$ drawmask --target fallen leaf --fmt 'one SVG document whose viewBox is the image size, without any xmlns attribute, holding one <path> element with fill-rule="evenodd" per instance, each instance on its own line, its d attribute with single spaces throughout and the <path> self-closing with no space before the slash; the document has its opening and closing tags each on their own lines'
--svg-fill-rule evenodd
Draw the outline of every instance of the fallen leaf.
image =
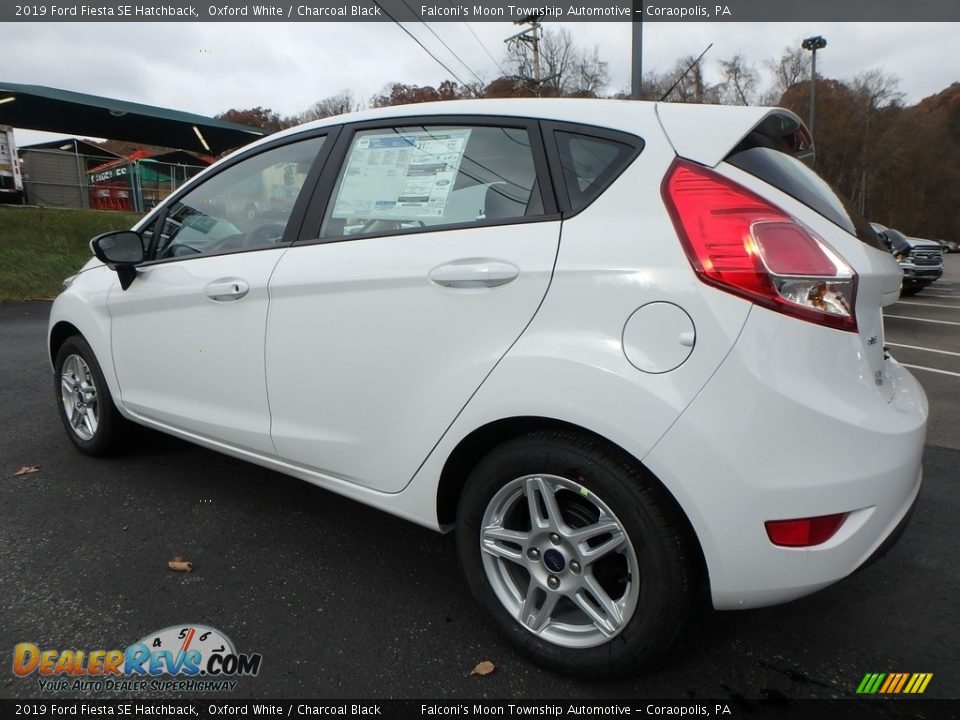
<svg viewBox="0 0 960 720">
<path fill-rule="evenodd" d="M 23 466 L 13 474 L 16 476 L 18 476 L 35 473 L 39 472 L 41 466 Z"/>
<path fill-rule="evenodd" d="M 178 572 L 192 572 L 192 562 L 188 561 L 183 557 L 178 555 L 168 561 L 168 567 L 172 570 Z"/>
<path fill-rule="evenodd" d="M 487 661 L 482 661 L 474 667 L 470 674 L 473 675 L 485 676 L 491 674 L 495 669 L 494 663 Z"/>
</svg>

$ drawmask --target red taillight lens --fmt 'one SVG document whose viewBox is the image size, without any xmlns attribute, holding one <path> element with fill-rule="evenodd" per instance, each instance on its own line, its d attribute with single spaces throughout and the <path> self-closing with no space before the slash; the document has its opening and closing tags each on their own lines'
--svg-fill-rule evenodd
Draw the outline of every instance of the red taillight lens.
<svg viewBox="0 0 960 720">
<path fill-rule="evenodd" d="M 856 331 L 854 307 L 857 276 L 847 264 L 827 243 L 790 215 L 747 189 L 709 169 L 688 161 L 677 160 L 669 172 L 663 186 L 664 199 L 692 266 L 704 282 L 780 312 L 842 330 Z"/>
<path fill-rule="evenodd" d="M 766 521 L 765 526 L 768 537 L 773 544 L 786 547 L 808 547 L 822 544 L 834 536 L 848 516 L 848 512 L 831 515 L 790 520 Z"/>
</svg>

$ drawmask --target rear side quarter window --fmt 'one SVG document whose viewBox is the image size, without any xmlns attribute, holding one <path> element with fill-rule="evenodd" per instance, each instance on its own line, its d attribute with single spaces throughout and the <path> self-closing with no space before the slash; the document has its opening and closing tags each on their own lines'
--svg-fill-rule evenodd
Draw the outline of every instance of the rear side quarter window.
<svg viewBox="0 0 960 720">
<path fill-rule="evenodd" d="M 642 150 L 643 142 L 640 138 L 630 137 L 616 138 L 591 134 L 558 129 L 554 131 L 560 172 L 563 186 L 569 203 L 569 215 L 579 213 L 600 196 L 626 168 Z"/>
</svg>

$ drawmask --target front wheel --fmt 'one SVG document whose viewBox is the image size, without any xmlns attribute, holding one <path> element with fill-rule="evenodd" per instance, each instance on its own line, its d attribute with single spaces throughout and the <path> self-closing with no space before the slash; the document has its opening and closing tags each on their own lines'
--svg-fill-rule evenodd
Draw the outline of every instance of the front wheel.
<svg viewBox="0 0 960 720">
<path fill-rule="evenodd" d="M 633 673 L 662 655 L 672 644 L 681 629 L 690 604 L 690 550 L 678 509 L 656 481 L 624 456 L 590 438 L 566 432 L 545 432 L 526 435 L 492 450 L 471 473 L 458 506 L 457 547 L 471 590 L 509 639 L 537 661 L 557 671 L 584 676 L 611 676 Z"/>
<path fill-rule="evenodd" d="M 78 334 L 67 339 L 60 347 L 56 356 L 54 381 L 56 398 L 60 417 L 72 442 L 84 454 L 96 456 L 109 454 L 117 449 L 125 421 L 116 409 L 100 367 L 89 344 Z"/>
</svg>

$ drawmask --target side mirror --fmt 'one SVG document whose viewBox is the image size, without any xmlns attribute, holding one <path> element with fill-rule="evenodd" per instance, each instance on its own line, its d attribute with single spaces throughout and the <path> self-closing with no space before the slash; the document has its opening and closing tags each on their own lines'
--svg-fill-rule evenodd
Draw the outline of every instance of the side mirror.
<svg viewBox="0 0 960 720">
<path fill-rule="evenodd" d="M 113 231 L 96 236 L 90 242 L 90 249 L 99 260 L 111 267 L 117 272 L 123 291 L 128 288 L 136 276 L 135 266 L 145 259 L 145 253 L 142 236 L 136 232 L 128 230 L 124 231 Z"/>
</svg>

